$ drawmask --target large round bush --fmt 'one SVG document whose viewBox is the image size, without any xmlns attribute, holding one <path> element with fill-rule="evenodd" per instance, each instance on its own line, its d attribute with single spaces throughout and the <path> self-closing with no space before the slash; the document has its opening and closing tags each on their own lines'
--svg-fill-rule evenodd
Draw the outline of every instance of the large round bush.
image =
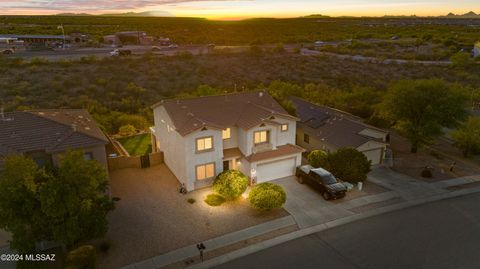
<svg viewBox="0 0 480 269">
<path fill-rule="evenodd" d="M 249 194 L 249 201 L 253 207 L 259 210 L 266 211 L 282 207 L 286 201 L 286 193 L 282 187 L 271 183 L 262 183 L 253 187 Z"/>
<path fill-rule="evenodd" d="M 329 171 L 338 179 L 349 182 L 353 184 L 367 180 L 367 175 L 370 171 L 371 163 L 364 154 L 356 149 L 352 148 L 342 148 L 333 153 L 329 154 L 328 158 L 329 166 Z"/>
<path fill-rule="evenodd" d="M 232 200 L 237 198 L 243 193 L 244 193 L 248 185 L 249 180 L 243 173 L 237 170 L 227 170 L 218 175 L 215 179 L 213 185 L 213 190 L 228 200 Z"/>
</svg>

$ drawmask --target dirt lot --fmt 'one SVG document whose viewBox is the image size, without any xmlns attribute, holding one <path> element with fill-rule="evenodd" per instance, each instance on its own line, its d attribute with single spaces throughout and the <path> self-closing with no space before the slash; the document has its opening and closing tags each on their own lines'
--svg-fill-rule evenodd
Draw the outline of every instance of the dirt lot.
<svg viewBox="0 0 480 269">
<path fill-rule="evenodd" d="M 393 169 L 398 172 L 408 175 L 417 179 L 432 182 L 454 178 L 480 174 L 480 163 L 474 160 L 463 158 L 461 152 L 453 146 L 445 138 L 441 138 L 433 145 L 429 147 L 421 149 L 415 154 L 410 153 L 410 144 L 406 139 L 391 131 L 391 145 L 394 155 L 394 164 Z M 421 171 L 427 166 L 431 167 L 433 178 L 425 178 L 421 177 Z M 453 172 L 449 170 L 454 162 Z"/>
<path fill-rule="evenodd" d="M 284 209 L 267 213 L 261 213 L 251 208 L 247 201 L 242 198 L 234 202 L 229 202 L 219 207 L 210 207 L 203 202 L 204 197 L 212 191 L 208 189 L 196 191 L 184 196 L 176 192 L 180 184 L 164 164 L 150 169 L 128 169 L 118 170 L 111 173 L 112 196 L 121 198 L 117 205 L 116 210 L 109 215 L 110 228 L 107 237 L 113 243 L 109 255 L 100 257 L 100 268 L 116 268 L 162 254 L 181 247 L 197 243 L 211 238 L 242 229 L 288 215 Z M 195 203 L 190 205 L 187 201 L 188 197 L 196 199 Z"/>
</svg>

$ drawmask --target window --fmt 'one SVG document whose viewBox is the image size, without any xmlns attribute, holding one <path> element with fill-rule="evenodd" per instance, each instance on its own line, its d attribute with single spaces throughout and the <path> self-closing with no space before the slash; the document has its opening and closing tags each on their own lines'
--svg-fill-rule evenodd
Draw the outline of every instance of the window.
<svg viewBox="0 0 480 269">
<path fill-rule="evenodd" d="M 262 131 L 260 131 L 254 132 L 254 144 L 259 144 L 268 142 L 268 131 L 266 130 Z"/>
<path fill-rule="evenodd" d="M 309 144 L 309 135 L 305 134 L 304 133 L 304 138 L 303 139 L 305 143 Z"/>
<path fill-rule="evenodd" d="M 289 124 L 282 124 L 281 127 L 281 131 L 284 132 L 288 131 L 289 126 L 287 125 Z"/>
<path fill-rule="evenodd" d="M 215 163 L 208 163 L 210 164 L 198 165 L 196 168 L 196 180 L 203 180 L 207 179 L 212 178 L 215 176 Z"/>
<path fill-rule="evenodd" d="M 85 152 L 83 156 L 84 160 L 93 160 L 93 153 L 91 152 Z"/>
<path fill-rule="evenodd" d="M 202 138 L 198 138 L 196 141 L 196 151 L 199 152 L 205 151 L 213 149 L 213 137 L 206 137 Z"/>
<path fill-rule="evenodd" d="M 232 129 L 228 128 L 222 131 L 222 138 L 225 139 L 230 139 L 231 137 L 231 130 Z"/>
</svg>

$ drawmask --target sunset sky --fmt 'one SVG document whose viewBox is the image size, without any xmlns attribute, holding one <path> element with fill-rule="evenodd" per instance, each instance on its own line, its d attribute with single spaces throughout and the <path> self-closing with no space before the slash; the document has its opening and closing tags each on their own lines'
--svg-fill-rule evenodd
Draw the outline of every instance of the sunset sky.
<svg viewBox="0 0 480 269">
<path fill-rule="evenodd" d="M 80 13 L 100 14 L 107 13 L 152 11 L 167 12 L 175 16 L 182 16 L 203 17 L 215 19 L 236 19 L 254 17 L 294 17 L 312 14 L 321 14 L 333 16 L 351 15 L 356 16 L 410 15 L 429 16 L 444 15 L 450 12 L 457 13 L 465 13 L 469 11 L 480 12 L 480 0 L 362 0 L 337 0 L 333 1 L 321 0 L 221 0 L 208 1 L 200 0 L 76 0 L 0 0 L 0 14 L 14 15 L 19 14 L 37 14 Z"/>
</svg>

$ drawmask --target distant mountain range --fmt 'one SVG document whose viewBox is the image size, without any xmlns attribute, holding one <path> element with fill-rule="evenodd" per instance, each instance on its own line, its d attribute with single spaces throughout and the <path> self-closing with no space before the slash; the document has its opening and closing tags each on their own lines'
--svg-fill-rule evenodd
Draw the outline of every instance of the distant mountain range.
<svg viewBox="0 0 480 269">
<path fill-rule="evenodd" d="M 452 13 L 447 14 L 449 15 L 447 15 L 443 17 L 452 18 L 480 18 L 480 14 L 476 14 L 475 12 L 471 11 L 470 12 L 463 14 L 457 14 L 459 15 Z"/>
<path fill-rule="evenodd" d="M 143 12 L 131 12 L 121 13 L 103 14 L 97 15 L 85 13 L 64 13 L 56 14 L 56 16 L 110 16 L 131 17 L 174 17 L 174 15 L 166 11 L 147 11 Z"/>
</svg>

